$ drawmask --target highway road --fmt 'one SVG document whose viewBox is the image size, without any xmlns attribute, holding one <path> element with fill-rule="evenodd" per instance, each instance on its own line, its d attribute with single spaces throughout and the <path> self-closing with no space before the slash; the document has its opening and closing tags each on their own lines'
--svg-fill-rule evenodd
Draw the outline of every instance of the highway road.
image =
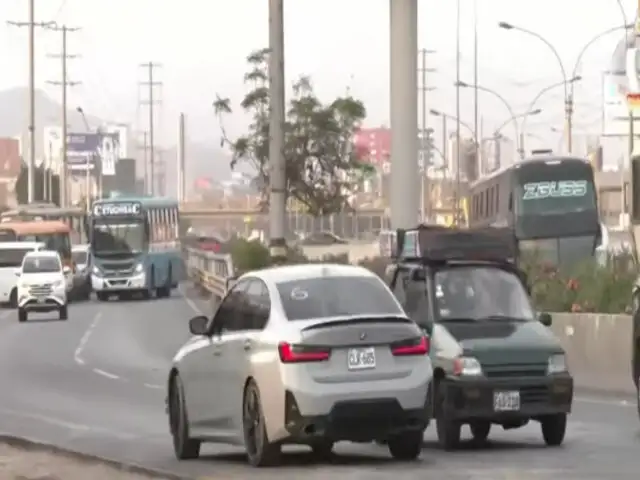
<svg viewBox="0 0 640 480">
<path fill-rule="evenodd" d="M 257 480 L 322 479 L 385 479 L 392 475 L 398 480 L 415 479 L 418 474 L 429 478 L 466 479 L 637 479 L 640 468 L 640 427 L 633 399 L 581 397 L 576 401 L 565 446 L 558 448 L 544 448 L 537 423 L 511 432 L 495 430 L 487 447 L 478 449 L 467 443 L 461 452 L 445 453 L 436 450 L 433 428 L 428 430 L 421 462 L 399 463 L 391 461 L 385 448 L 373 445 L 338 445 L 336 459 L 330 464 L 314 463 L 303 449 L 286 456 L 284 467 L 250 471 L 238 449 L 216 445 L 206 448 L 204 459 L 179 463 L 173 458 L 164 407 L 164 382 L 173 353 L 188 338 L 187 321 L 202 304 L 177 293 L 172 298 L 147 302 L 78 303 L 70 306 L 70 318 L 66 323 L 55 320 L 33 320 L 26 324 L 18 324 L 15 311 L 0 311 L 0 431 L 40 440 L 84 452 L 180 473 L 192 478 L 241 479 L 251 477 Z"/>
</svg>

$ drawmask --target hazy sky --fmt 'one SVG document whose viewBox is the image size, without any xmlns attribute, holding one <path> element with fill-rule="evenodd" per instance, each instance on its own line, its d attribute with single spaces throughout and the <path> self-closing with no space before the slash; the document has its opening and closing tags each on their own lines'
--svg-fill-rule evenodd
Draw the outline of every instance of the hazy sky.
<svg viewBox="0 0 640 480">
<path fill-rule="evenodd" d="M 219 137 L 211 103 L 217 91 L 238 101 L 244 91 L 242 80 L 247 52 L 267 45 L 267 0 L 36 0 L 38 21 L 54 20 L 82 30 L 69 34 L 69 52 L 82 56 L 69 62 L 69 79 L 84 82 L 70 92 L 70 103 L 102 117 L 126 122 L 145 119 L 138 111 L 139 90 L 137 84 L 144 76 L 139 64 L 152 60 L 163 64 L 156 74 L 164 83 L 159 121 L 166 135 L 173 135 L 173 125 L 180 109 L 188 115 L 191 139 L 216 141 Z M 370 125 L 388 124 L 389 99 L 388 0 L 288 0 L 285 4 L 287 84 L 300 74 L 311 74 L 319 93 L 326 99 L 345 91 L 346 85 L 367 104 Z M 559 66 L 548 48 L 535 38 L 497 28 L 497 21 L 504 20 L 535 31 L 549 40 L 558 50 L 568 71 L 573 69 L 577 53 L 595 34 L 624 22 L 616 0 L 538 0 L 534 2 L 498 0 L 479 0 L 479 32 L 480 84 L 500 91 L 517 110 L 523 110 L 541 88 L 561 80 Z M 454 112 L 455 44 L 455 0 L 419 0 L 420 46 L 438 51 L 429 58 L 436 71 L 429 80 L 438 89 L 431 93 L 430 107 Z M 576 131 L 586 128 L 598 133 L 600 126 L 600 72 L 607 68 L 612 49 L 622 34 L 613 34 L 595 43 L 585 56 L 580 72 L 585 78 L 576 91 Z M 0 89 L 27 84 L 27 30 L 9 26 L 0 23 Z M 46 80 L 59 80 L 60 62 L 46 56 L 59 51 L 60 34 L 39 30 L 37 34 L 37 85 L 59 99 L 59 88 L 46 85 Z M 545 111 L 534 121 L 536 132 L 551 141 L 550 125 L 562 125 L 562 89 L 558 89 L 544 97 L 538 106 Z M 462 79 L 472 83 L 473 29 L 473 0 L 461 0 L 463 11 L 462 44 Z M 481 94 L 481 111 L 488 131 L 506 120 L 508 112 L 489 95 Z M 27 18 L 27 0 L 0 0 L 0 18 L 21 21 Z M 467 120 L 472 121 L 472 95 L 464 93 L 463 111 Z M 622 0 L 630 19 L 636 7 L 636 0 Z M 239 114 L 232 121 L 233 130 L 240 131 L 245 119 Z"/>
</svg>

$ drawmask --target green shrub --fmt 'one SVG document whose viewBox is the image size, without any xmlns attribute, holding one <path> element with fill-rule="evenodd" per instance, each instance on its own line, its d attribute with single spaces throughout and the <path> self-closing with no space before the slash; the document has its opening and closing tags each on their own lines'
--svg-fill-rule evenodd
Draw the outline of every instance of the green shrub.
<svg viewBox="0 0 640 480">
<path fill-rule="evenodd" d="M 578 312 L 623 313 L 629 310 L 631 291 L 636 278 L 636 273 L 630 258 L 620 257 L 612 258 L 602 266 L 594 262 L 587 262 L 572 268 L 559 268 L 529 256 L 521 261 L 521 267 L 527 274 L 531 286 L 533 303 L 538 310 L 553 312 Z M 238 238 L 232 240 L 230 244 L 234 265 L 238 274 L 267 267 L 272 264 L 269 254 L 269 249 L 257 240 L 253 241 Z M 300 247 L 293 247 L 288 250 L 287 263 L 291 264 L 324 262 L 328 263 L 349 264 L 347 254 L 328 255 L 319 260 L 308 260 Z M 383 279 L 385 275 L 385 269 L 391 264 L 390 259 L 383 257 L 372 257 L 361 260 L 358 264 L 372 271 Z"/>
<path fill-rule="evenodd" d="M 542 311 L 559 312 L 578 312 L 623 313 L 628 310 L 631 296 L 632 287 L 636 278 L 636 274 L 630 258 L 617 257 L 611 259 L 604 265 L 600 265 L 593 261 L 586 262 L 570 268 L 558 268 L 532 258 L 524 259 L 521 264 L 522 268 L 527 272 L 532 291 L 533 302 L 537 309 Z"/>
</svg>

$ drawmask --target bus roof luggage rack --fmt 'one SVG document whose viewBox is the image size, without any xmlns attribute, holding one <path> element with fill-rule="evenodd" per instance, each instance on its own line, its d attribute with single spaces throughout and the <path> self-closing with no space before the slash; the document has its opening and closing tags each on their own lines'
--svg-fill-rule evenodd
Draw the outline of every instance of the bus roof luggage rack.
<svg viewBox="0 0 640 480">
<path fill-rule="evenodd" d="M 469 229 L 454 228 L 432 225 L 420 225 L 412 229 L 397 229 L 397 242 L 396 259 L 407 261 L 436 262 L 457 261 L 481 261 L 505 263 L 514 263 L 517 259 L 517 241 L 512 229 L 491 227 L 487 228 Z"/>
</svg>

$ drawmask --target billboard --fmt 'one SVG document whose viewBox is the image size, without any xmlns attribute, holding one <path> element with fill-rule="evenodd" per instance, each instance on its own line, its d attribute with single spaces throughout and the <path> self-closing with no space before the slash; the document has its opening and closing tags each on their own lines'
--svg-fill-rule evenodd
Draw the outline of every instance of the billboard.
<svg viewBox="0 0 640 480">
<path fill-rule="evenodd" d="M 391 147 L 391 130 L 386 127 L 380 127 L 376 128 L 362 128 L 354 133 L 353 141 L 354 147 L 360 160 L 380 166 L 384 162 L 389 160 Z"/>
<path fill-rule="evenodd" d="M 118 147 L 118 158 L 129 158 L 129 147 L 128 126 L 121 124 L 111 124 L 106 126 L 101 129 L 108 133 L 117 135 Z"/>
<path fill-rule="evenodd" d="M 119 134 L 115 133 L 101 132 L 92 132 L 88 133 L 71 133 L 67 135 L 67 165 L 70 172 L 76 172 L 96 169 L 99 164 L 103 175 L 108 176 L 115 175 L 115 165 L 118 159 L 119 139 Z"/>
<path fill-rule="evenodd" d="M 604 113 L 603 136 L 628 136 L 629 130 L 629 105 L 627 104 L 628 80 L 626 73 L 620 72 L 604 73 L 603 84 L 603 103 Z M 640 115 L 635 112 L 634 119 L 634 132 L 640 132 Z"/>
</svg>

